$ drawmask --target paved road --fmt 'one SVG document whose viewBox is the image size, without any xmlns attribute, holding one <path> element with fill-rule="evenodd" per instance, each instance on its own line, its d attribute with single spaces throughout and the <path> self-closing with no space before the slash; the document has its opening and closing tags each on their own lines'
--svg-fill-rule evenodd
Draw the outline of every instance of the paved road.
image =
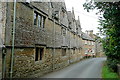
<svg viewBox="0 0 120 80">
<path fill-rule="evenodd" d="M 78 63 L 73 64 L 61 70 L 54 72 L 48 74 L 42 77 L 43 78 L 101 78 L 101 73 L 103 60 L 104 61 L 107 59 L 105 58 L 93 58 L 91 59 L 87 59 L 82 61 Z"/>
</svg>

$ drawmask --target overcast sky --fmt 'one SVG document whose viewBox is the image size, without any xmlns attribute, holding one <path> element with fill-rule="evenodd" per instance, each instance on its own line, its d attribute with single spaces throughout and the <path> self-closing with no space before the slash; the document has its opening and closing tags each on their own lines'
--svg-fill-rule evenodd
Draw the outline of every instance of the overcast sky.
<svg viewBox="0 0 120 80">
<path fill-rule="evenodd" d="M 84 32 L 87 30 L 94 30 L 94 33 L 96 33 L 100 30 L 97 29 L 98 25 L 99 27 L 98 23 L 99 25 L 98 20 L 98 15 L 94 14 L 98 11 L 95 11 L 97 10 L 91 11 L 88 13 L 85 9 L 84 11 L 83 4 L 86 0 L 65 0 L 66 6 L 68 11 L 71 11 L 73 6 L 74 8 L 75 15 L 77 20 L 79 15 L 80 17 L 80 21 L 83 33 Z"/>
</svg>

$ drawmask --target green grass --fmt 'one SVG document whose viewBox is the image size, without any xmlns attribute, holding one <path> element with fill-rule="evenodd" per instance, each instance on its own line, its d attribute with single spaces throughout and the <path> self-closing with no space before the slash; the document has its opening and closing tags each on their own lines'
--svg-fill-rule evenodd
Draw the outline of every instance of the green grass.
<svg viewBox="0 0 120 80">
<path fill-rule="evenodd" d="M 105 63 L 102 69 L 102 78 L 118 78 L 118 77 L 117 73 L 113 72 Z"/>
</svg>

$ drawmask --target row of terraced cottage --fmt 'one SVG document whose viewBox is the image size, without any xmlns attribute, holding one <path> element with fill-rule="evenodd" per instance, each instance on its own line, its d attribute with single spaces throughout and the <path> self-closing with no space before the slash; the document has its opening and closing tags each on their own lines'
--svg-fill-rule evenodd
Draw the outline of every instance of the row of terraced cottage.
<svg viewBox="0 0 120 80">
<path fill-rule="evenodd" d="M 83 33 L 81 27 L 79 18 L 78 16 L 78 20 L 75 20 L 74 10 L 70 11 L 66 11 L 66 7 L 64 2 L 33 2 L 29 3 L 25 2 L 18 2 L 16 6 L 16 17 L 15 38 L 15 48 L 14 53 L 15 51 L 14 58 L 13 73 L 13 77 L 19 78 L 30 77 L 37 77 L 49 72 L 61 69 L 71 64 L 72 63 L 79 61 L 87 54 L 91 55 L 95 55 L 101 51 L 101 48 L 98 52 L 98 45 L 101 46 L 95 39 L 97 36 L 93 34 L 93 30 L 87 31 L 87 33 Z M 3 74 L 5 78 L 9 77 L 10 75 L 11 63 L 12 37 L 13 16 L 13 4 L 12 2 L 10 3 L 1 3 L 0 2 L 1 6 L 5 6 L 3 10 L 4 14 L 3 14 L 1 19 L 2 33 L 2 41 L 4 41 L 4 45 L 6 48 L 6 53 L 3 57 L 4 66 L 3 70 Z M 39 75 L 36 74 L 40 73 L 39 74 Z"/>
</svg>

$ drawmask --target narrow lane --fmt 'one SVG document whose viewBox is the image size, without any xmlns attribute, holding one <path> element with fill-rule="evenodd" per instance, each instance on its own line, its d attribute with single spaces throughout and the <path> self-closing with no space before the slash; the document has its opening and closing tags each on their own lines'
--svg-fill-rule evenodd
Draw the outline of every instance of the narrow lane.
<svg viewBox="0 0 120 80">
<path fill-rule="evenodd" d="M 81 61 L 78 63 L 76 63 L 65 68 L 61 70 L 54 72 L 48 74 L 42 77 L 43 78 L 101 78 L 101 74 L 103 61 L 107 60 L 105 59 L 107 58 L 91 58 L 93 59 L 88 59 Z"/>
</svg>

